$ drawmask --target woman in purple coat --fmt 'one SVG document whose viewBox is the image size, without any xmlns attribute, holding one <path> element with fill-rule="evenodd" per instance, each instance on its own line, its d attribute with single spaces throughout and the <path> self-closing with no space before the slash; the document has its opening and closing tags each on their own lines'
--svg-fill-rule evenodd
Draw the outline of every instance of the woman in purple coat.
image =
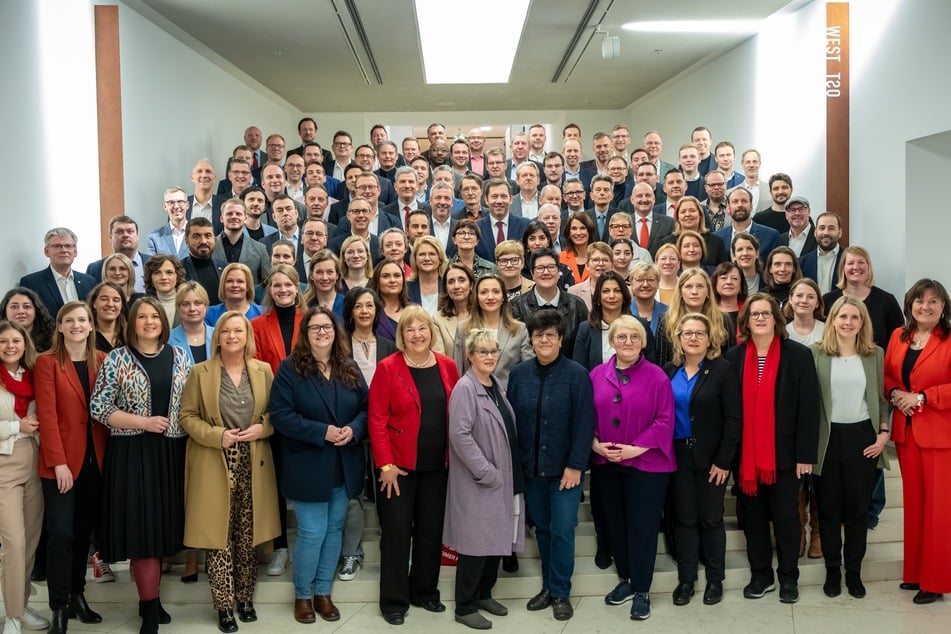
<svg viewBox="0 0 951 634">
<path fill-rule="evenodd" d="M 499 356 L 498 342 L 493 331 L 486 329 L 472 329 L 466 337 L 465 348 L 470 368 L 453 389 L 449 404 L 449 473 L 443 536 L 443 543 L 459 551 L 455 587 L 455 620 L 474 629 L 488 629 L 492 624 L 478 612 L 483 610 L 497 616 L 505 616 L 509 610 L 490 596 L 496 581 L 501 558 L 523 549 L 524 537 L 524 478 L 516 436 L 515 415 L 494 375 Z"/>
<path fill-rule="evenodd" d="M 643 358 L 642 349 L 647 338 L 643 325 L 632 316 L 623 316 L 613 321 L 607 335 L 616 353 L 609 361 L 594 368 L 590 374 L 593 386 L 596 421 L 591 470 L 598 471 L 599 492 L 606 508 L 614 509 L 607 519 L 613 555 L 621 581 L 604 599 L 608 605 L 619 605 L 633 599 L 630 618 L 643 621 L 651 616 L 649 594 L 655 562 L 659 525 L 669 474 L 677 469 L 673 448 L 674 404 L 671 386 L 663 370 Z"/>
</svg>

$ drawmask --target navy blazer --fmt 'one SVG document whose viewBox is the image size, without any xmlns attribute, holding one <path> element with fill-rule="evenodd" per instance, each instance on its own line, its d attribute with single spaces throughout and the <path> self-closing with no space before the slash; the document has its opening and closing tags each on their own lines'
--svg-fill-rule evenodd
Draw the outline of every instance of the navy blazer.
<svg viewBox="0 0 951 634">
<path fill-rule="evenodd" d="M 86 270 L 86 274 L 94 278 L 97 285 L 103 281 L 102 274 L 102 268 L 105 258 L 93 262 L 88 265 Z M 145 253 L 139 252 L 139 256 L 143 267 L 142 273 L 144 277 L 144 267 L 150 256 Z M 185 244 L 183 240 L 183 245 Z"/>
<path fill-rule="evenodd" d="M 227 199 L 213 194 L 211 198 L 212 210 L 212 222 L 215 235 L 220 234 L 224 229 L 223 223 L 221 219 L 221 205 Z M 188 208 L 186 214 L 186 219 L 190 220 L 192 216 L 192 209 L 195 199 L 194 195 L 188 195 Z"/>
<path fill-rule="evenodd" d="M 25 275 L 19 281 L 18 285 L 33 290 L 53 317 L 55 319 L 59 310 L 64 304 L 57 282 L 50 267 L 47 267 L 39 271 Z M 88 295 L 96 283 L 94 278 L 86 274 L 74 270 L 72 271 L 78 299 L 85 301 Z"/>
<path fill-rule="evenodd" d="M 332 495 L 338 456 L 343 470 L 342 475 L 348 498 L 354 498 L 362 491 L 365 467 L 365 455 L 360 441 L 367 436 L 368 390 L 362 376 L 356 389 L 347 388 L 338 379 L 326 380 L 321 376 L 302 377 L 293 366 L 293 357 L 288 357 L 280 364 L 271 389 L 269 409 L 271 423 L 281 435 L 278 479 L 281 494 L 289 499 L 307 502 L 328 502 Z M 352 428 L 353 438 L 347 445 L 338 447 L 326 441 L 328 425 Z"/>
<path fill-rule="evenodd" d="M 803 276 L 813 280 L 818 284 L 818 255 L 817 246 L 811 250 L 803 253 L 800 259 L 800 264 Z M 831 278 L 832 287 L 828 292 L 834 289 L 837 281 L 838 273 L 843 250 L 840 248 L 837 253 Z M 830 306 L 826 306 L 827 311 Z"/>
<path fill-rule="evenodd" d="M 495 263 L 496 234 L 495 220 L 491 215 L 487 215 L 476 222 L 480 230 L 480 240 L 476 247 L 476 253 L 481 257 Z M 506 234 L 507 239 L 521 242 L 525 230 L 531 221 L 526 218 L 508 214 L 508 224 Z"/>
<path fill-rule="evenodd" d="M 582 365 L 589 372 L 595 367 L 607 361 L 603 357 L 602 342 L 606 332 L 599 329 L 592 329 L 590 322 L 586 320 L 580 324 L 574 344 L 572 357 L 574 361 Z M 642 351 L 645 358 L 652 363 L 657 364 L 654 339 L 654 334 L 648 321 L 637 315 L 633 315 L 643 326 L 648 336 Z"/>
<path fill-rule="evenodd" d="M 818 245 L 814 233 L 814 226 L 810 219 L 810 226 L 806 229 L 807 235 L 801 252 L 799 256 L 801 266 L 801 259 L 803 255 L 817 249 Z M 780 235 L 780 245 L 785 246 L 789 246 L 789 231 Z"/>
<path fill-rule="evenodd" d="M 406 281 L 408 295 L 411 302 L 417 305 L 421 305 L 421 292 L 419 282 L 417 279 Z M 442 276 L 438 280 L 438 292 L 440 295 L 444 291 Z"/>
<path fill-rule="evenodd" d="M 165 254 L 174 256 L 181 260 L 188 257 L 189 253 L 186 241 L 187 240 L 183 239 L 180 247 L 176 250 L 171 228 L 168 222 L 149 233 L 147 240 L 147 250 L 149 255 Z"/>
<path fill-rule="evenodd" d="M 769 253 L 780 245 L 780 235 L 775 229 L 753 222 L 746 231 L 751 234 L 759 240 L 760 259 L 764 264 Z M 733 231 L 732 224 L 729 224 L 720 230 L 713 233 L 714 235 L 719 236 L 723 242 L 728 252 L 732 254 L 732 243 Z"/>
<path fill-rule="evenodd" d="M 398 228 L 405 230 L 403 223 L 404 211 L 400 202 L 398 201 L 389 204 L 384 207 L 380 207 L 380 210 L 390 216 L 397 219 L 399 222 Z M 416 204 L 418 210 L 424 212 L 431 218 L 431 209 L 430 204 L 418 202 Z"/>
<path fill-rule="evenodd" d="M 378 223 L 376 235 L 377 236 L 389 228 L 395 228 L 403 230 L 403 226 L 400 217 L 391 214 L 384 211 L 384 206 L 378 207 Z M 336 235 L 342 235 L 347 236 L 351 234 L 351 225 L 349 219 L 344 215 L 337 223 Z"/>
</svg>

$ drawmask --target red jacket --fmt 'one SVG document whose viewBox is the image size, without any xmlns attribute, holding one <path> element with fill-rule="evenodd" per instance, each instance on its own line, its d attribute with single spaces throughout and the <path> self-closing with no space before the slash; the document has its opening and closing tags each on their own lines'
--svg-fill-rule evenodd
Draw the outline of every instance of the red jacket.
<svg viewBox="0 0 951 634">
<path fill-rule="evenodd" d="M 369 432 L 371 449 L 376 467 L 393 463 L 401 468 L 414 470 L 416 466 L 416 456 L 421 410 L 419 393 L 402 353 L 387 356 L 377 365 L 369 392 Z M 449 396 L 459 377 L 458 369 L 453 359 L 438 353 L 434 353 L 447 398 L 447 422 Z"/>
<path fill-rule="evenodd" d="M 902 366 L 910 344 L 900 340 L 902 329 L 898 328 L 892 334 L 885 357 L 884 367 L 886 396 L 893 389 L 925 394 L 926 402 L 921 410 L 914 413 L 912 417 L 915 441 L 919 446 L 927 448 L 951 448 L 951 337 L 942 340 L 936 331 L 928 340 L 910 374 L 911 384 L 907 386 L 902 382 Z M 906 417 L 896 408 L 893 413 L 892 438 L 897 444 L 905 441 Z"/>
<path fill-rule="evenodd" d="M 284 343 L 277 315 L 273 309 L 251 320 L 251 324 L 255 343 L 255 358 L 270 365 L 273 373 L 276 375 L 280 363 L 288 356 L 285 352 Z M 302 312 L 296 311 L 291 342 L 291 350 L 296 343 L 300 327 L 300 323 L 303 317 Z"/>
<path fill-rule="evenodd" d="M 79 476 L 86 451 L 87 434 L 86 425 L 92 423 L 92 435 L 97 461 L 101 470 L 109 432 L 104 425 L 90 421 L 88 403 L 81 383 L 72 363 L 68 361 L 64 369 L 57 357 L 51 354 L 42 354 L 37 359 L 34 371 L 34 381 L 40 437 L 40 453 L 38 473 L 41 478 L 55 479 L 54 466 L 67 464 L 74 479 Z M 96 384 L 96 372 L 90 369 L 88 374 L 90 389 Z M 97 351 L 97 358 L 101 363 L 106 354 Z"/>
</svg>

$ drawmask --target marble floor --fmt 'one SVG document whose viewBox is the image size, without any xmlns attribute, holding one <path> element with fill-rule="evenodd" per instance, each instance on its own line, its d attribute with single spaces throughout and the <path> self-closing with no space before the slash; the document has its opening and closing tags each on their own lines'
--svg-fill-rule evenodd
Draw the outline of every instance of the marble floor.
<svg viewBox="0 0 951 634">
<path fill-rule="evenodd" d="M 724 601 L 716 606 L 704 606 L 697 595 L 688 607 L 673 607 L 668 591 L 652 593 L 652 616 L 647 622 L 632 622 L 629 618 L 630 604 L 607 607 L 599 597 L 584 597 L 574 601 L 575 617 L 567 622 L 554 621 L 550 612 L 531 613 L 524 610 L 524 600 L 503 600 L 510 610 L 508 617 L 490 617 L 494 622 L 493 631 L 528 633 L 578 633 L 629 632 L 637 629 L 682 634 L 686 632 L 723 633 L 764 632 L 771 634 L 798 634 L 817 632 L 869 634 L 878 632 L 927 634 L 951 632 L 951 597 L 928 606 L 915 606 L 911 600 L 913 593 L 899 590 L 895 581 L 867 583 L 868 597 L 862 600 L 852 599 L 846 595 L 833 599 L 825 597 L 818 586 L 802 586 L 800 602 L 792 606 L 780 604 L 776 591 L 759 600 L 744 600 L 738 591 L 728 591 Z M 297 624 L 293 619 L 290 605 L 262 604 L 257 606 L 259 621 L 251 624 L 240 624 L 240 631 L 267 634 L 283 632 L 371 632 L 383 630 L 404 631 L 414 634 L 470 631 L 452 620 L 452 603 L 445 614 L 431 614 L 417 608 L 412 608 L 403 627 L 390 627 L 381 618 L 375 603 L 338 604 L 343 619 L 336 623 Z M 179 634 L 217 632 L 215 615 L 209 606 L 194 604 L 167 604 L 166 608 L 173 615 L 173 624 L 160 628 L 163 632 Z M 70 620 L 69 632 L 103 632 L 136 633 L 140 623 L 133 604 L 94 604 L 104 617 L 102 625 L 87 625 Z"/>
</svg>

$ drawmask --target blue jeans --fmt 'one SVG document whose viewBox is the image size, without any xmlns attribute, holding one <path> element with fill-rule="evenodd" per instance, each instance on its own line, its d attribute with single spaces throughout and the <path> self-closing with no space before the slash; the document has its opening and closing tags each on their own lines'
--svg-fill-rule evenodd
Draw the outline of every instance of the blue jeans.
<svg viewBox="0 0 951 634">
<path fill-rule="evenodd" d="M 575 531 L 578 521 L 578 512 L 583 486 L 583 476 L 580 485 L 571 489 L 559 490 L 561 478 L 561 477 L 528 478 L 525 483 L 525 498 L 529 515 L 535 524 L 535 533 L 542 566 L 542 588 L 549 590 L 552 598 L 568 598 L 571 590 L 571 578 L 573 574 L 575 557 Z"/>
<path fill-rule="evenodd" d="M 298 537 L 294 547 L 293 578 L 296 599 L 310 599 L 314 595 L 330 595 L 335 571 L 341 548 L 343 527 L 348 505 L 348 498 L 345 487 L 333 488 L 331 499 L 327 502 L 309 502 L 293 501 L 294 508 L 298 524 Z"/>
</svg>

